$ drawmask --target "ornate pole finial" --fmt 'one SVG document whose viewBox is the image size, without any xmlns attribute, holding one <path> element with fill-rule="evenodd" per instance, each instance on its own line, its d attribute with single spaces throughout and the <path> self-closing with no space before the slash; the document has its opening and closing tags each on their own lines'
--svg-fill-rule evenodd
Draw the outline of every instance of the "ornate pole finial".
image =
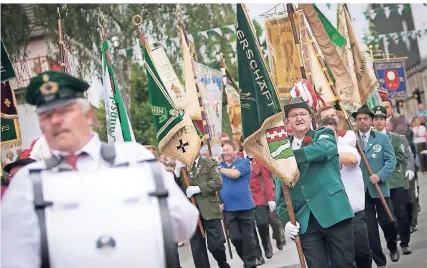
<svg viewBox="0 0 427 268">
<path fill-rule="evenodd" d="M 101 33 L 104 38 L 105 36 L 105 18 L 102 12 L 100 7 L 99 6 L 98 20 L 98 24 L 101 30 Z"/>
</svg>

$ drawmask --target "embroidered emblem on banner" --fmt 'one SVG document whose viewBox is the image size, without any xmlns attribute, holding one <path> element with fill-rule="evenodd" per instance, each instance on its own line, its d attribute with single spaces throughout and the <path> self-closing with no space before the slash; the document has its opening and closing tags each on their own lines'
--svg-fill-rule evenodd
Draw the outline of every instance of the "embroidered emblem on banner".
<svg viewBox="0 0 427 268">
<path fill-rule="evenodd" d="M 285 126 L 278 126 L 280 127 L 276 127 L 268 129 L 267 129 L 265 133 L 267 140 L 271 157 L 276 160 L 281 159 L 285 159 L 293 155 L 293 153 L 285 128 Z"/>
</svg>

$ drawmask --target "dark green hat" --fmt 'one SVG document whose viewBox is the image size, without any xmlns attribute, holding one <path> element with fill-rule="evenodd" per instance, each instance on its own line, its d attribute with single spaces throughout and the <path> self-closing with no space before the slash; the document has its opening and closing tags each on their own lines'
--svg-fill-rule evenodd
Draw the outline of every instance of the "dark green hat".
<svg viewBox="0 0 427 268">
<path fill-rule="evenodd" d="M 40 113 L 56 107 L 71 104 L 77 98 L 84 98 L 84 92 L 89 88 L 89 84 L 84 81 L 62 72 L 47 71 L 39 74 L 31 79 L 25 95 L 25 99 L 27 103 L 37 106 L 37 113 Z"/>
<path fill-rule="evenodd" d="M 297 96 L 290 99 L 290 102 L 285 106 L 284 107 L 285 116 L 287 119 L 288 114 L 291 109 L 299 108 L 303 108 L 309 111 L 310 114 L 312 114 L 312 111 L 309 106 L 301 97 Z"/>
<path fill-rule="evenodd" d="M 381 106 L 377 106 L 373 108 L 374 116 L 375 117 L 381 117 L 386 118 L 387 116 L 387 112 L 385 107 Z"/>
<path fill-rule="evenodd" d="M 375 117 L 374 116 L 374 114 L 370 108 L 365 104 L 363 104 L 357 111 L 352 113 L 352 116 L 355 120 L 358 113 L 359 114 L 366 114 L 370 115 L 371 118 Z"/>
</svg>

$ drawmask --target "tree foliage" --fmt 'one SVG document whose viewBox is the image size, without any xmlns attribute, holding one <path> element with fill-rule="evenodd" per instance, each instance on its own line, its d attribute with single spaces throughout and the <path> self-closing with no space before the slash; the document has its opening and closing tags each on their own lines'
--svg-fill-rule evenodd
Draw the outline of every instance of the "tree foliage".
<svg viewBox="0 0 427 268">
<path fill-rule="evenodd" d="M 137 14 L 142 16 L 143 20 L 141 26 L 144 33 L 152 43 L 173 38 L 179 37 L 178 20 L 176 13 L 177 4 L 62 4 L 58 5 L 48 4 L 33 4 L 34 18 L 30 18 L 23 8 L 30 6 L 19 4 L 2 4 L 2 37 L 9 52 L 14 60 L 25 57 L 22 53 L 27 47 L 33 27 L 40 26 L 47 31 L 47 39 L 53 48 L 48 54 L 59 61 L 58 48 L 58 38 L 57 7 L 59 7 L 63 25 L 63 31 L 77 59 L 77 63 L 80 69 L 80 76 L 91 75 L 94 71 L 102 69 L 101 63 L 99 13 L 100 9 L 104 17 L 104 28 L 109 39 L 113 36 L 117 36 L 119 47 L 110 49 L 110 54 L 115 72 L 125 104 L 128 109 L 132 125 L 137 141 L 143 144 L 155 144 L 155 134 L 152 125 L 151 109 L 148 100 L 145 70 L 132 62 L 132 58 L 120 53 L 120 49 L 126 49 L 132 47 L 137 41 L 137 35 L 136 26 L 132 24 L 132 17 Z M 189 34 L 236 23 L 235 7 L 231 4 L 184 4 L 180 6 L 183 21 Z M 237 81 L 237 68 L 234 51 L 229 43 L 237 41 L 233 33 L 225 33 L 221 36 L 217 35 L 195 40 L 195 45 L 198 61 L 213 68 L 219 69 L 219 52 L 223 54 L 232 77 Z M 178 76 L 182 80 L 182 59 L 180 45 L 169 41 L 165 49 Z M 100 125 L 97 129 L 105 140 L 105 116 L 102 108 L 96 112 Z M 226 99 L 224 95 L 223 108 L 223 128 L 226 133 L 231 134 L 230 124 L 226 110 Z M 255 24 L 258 36 L 262 35 L 262 29 L 259 25 Z M 224 34 L 230 34 L 232 38 L 226 38 Z"/>
</svg>

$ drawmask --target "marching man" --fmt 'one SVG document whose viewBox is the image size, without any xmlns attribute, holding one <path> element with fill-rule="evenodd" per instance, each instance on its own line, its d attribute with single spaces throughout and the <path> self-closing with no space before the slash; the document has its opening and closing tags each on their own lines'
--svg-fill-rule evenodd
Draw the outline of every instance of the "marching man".
<svg viewBox="0 0 427 268">
<path fill-rule="evenodd" d="M 217 164 L 214 160 L 203 158 L 199 155 L 194 162 L 188 173 L 189 187 L 183 187 L 188 198 L 194 197 L 198 208 L 200 212 L 200 220 L 207 238 L 205 239 L 202 235 L 198 227 L 190 240 L 190 244 L 194 263 L 196 268 L 210 268 L 209 260 L 206 247 L 206 239 L 208 249 L 217 262 L 219 268 L 228 268 L 231 266 L 227 263 L 224 233 L 221 222 L 221 214 L 219 204 L 220 202 L 215 192 L 222 190 L 222 181 L 220 176 L 217 171 Z M 180 174 L 180 182 L 182 186 L 186 186 L 184 176 L 179 170 L 175 172 Z M 177 165 L 178 169 L 183 165 Z"/>
<path fill-rule="evenodd" d="M 363 174 L 364 181 L 367 188 L 365 195 L 365 210 L 367 221 L 369 242 L 372 252 L 373 259 L 378 267 L 385 267 L 387 261 L 382 249 L 381 244 L 378 227 L 378 221 L 380 222 L 385 235 L 387 238 L 387 246 L 390 251 L 390 257 L 393 262 L 398 261 L 400 256 L 397 247 L 397 230 L 393 223 L 388 217 L 384 207 L 373 185 L 377 183 L 386 201 L 390 206 L 391 202 L 390 197 L 390 189 L 387 182 L 396 166 L 396 159 L 392 145 L 387 135 L 382 133 L 379 133 L 371 129 L 372 121 L 374 114 L 368 106 L 364 104 L 356 111 L 352 115 L 357 124 L 359 140 L 374 174 L 370 177 L 367 168 L 363 162 L 361 166 Z"/>
<path fill-rule="evenodd" d="M 407 193 L 405 190 L 405 173 L 409 154 L 405 154 L 405 146 L 403 140 L 407 137 L 387 131 L 386 126 L 386 109 L 382 106 L 373 107 L 374 115 L 373 123 L 376 131 L 385 134 L 389 137 L 395 153 L 397 163 L 392 175 L 388 180 L 388 182 L 390 189 L 390 197 L 393 204 L 393 212 L 397 219 L 398 229 L 400 237 L 400 244 L 403 255 L 408 255 L 412 253 L 409 247 L 410 235 L 410 226 L 407 209 L 407 202 L 408 198 Z M 389 240 L 387 236 L 385 240 Z M 407 140 L 405 144 L 408 144 Z"/>
<path fill-rule="evenodd" d="M 74 171 L 91 172 L 122 164 L 137 165 L 141 162 L 154 159 L 153 155 L 146 149 L 142 145 L 132 142 L 114 144 L 115 154 L 114 161 L 111 165 L 109 159 L 103 156 L 101 149 L 103 145 L 98 136 L 92 129 L 93 123 L 93 114 L 90 104 L 84 97 L 84 92 L 90 87 L 87 83 L 79 79 L 61 72 L 44 72 L 31 79 L 25 95 L 26 102 L 37 107 L 37 113 L 41 130 L 57 162 L 67 166 Z M 46 169 L 46 162 L 37 162 L 24 167 L 16 173 L 2 201 L 2 220 L 1 224 L 2 238 L 2 267 L 25 268 L 39 268 L 42 262 L 41 245 L 45 241 L 41 241 L 41 233 L 39 221 L 35 211 L 33 186 L 29 171 L 31 169 Z M 190 203 L 174 181 L 172 174 L 162 170 L 165 187 L 169 193 L 167 202 L 171 219 L 174 237 L 176 241 L 184 241 L 190 238 L 196 229 L 198 214 L 197 209 Z M 54 168 L 51 172 L 58 172 Z M 142 164 L 144 171 L 146 166 Z M 140 179 L 144 179 L 143 173 Z"/>
<path fill-rule="evenodd" d="M 291 98 L 290 103 L 284 107 L 285 115 L 291 126 L 294 136 L 289 137 L 300 172 L 300 178 L 295 186 L 289 190 L 297 221 L 296 226 L 290 222 L 280 181 L 276 179 L 276 194 L 277 212 L 281 221 L 285 226 L 285 233 L 293 239 L 299 234 L 308 268 L 323 268 L 327 267 L 338 268 L 353 268 L 354 254 L 352 223 L 353 212 L 340 177 L 340 166 L 334 130 L 328 127 L 314 131 L 310 129 L 312 118 L 312 112 L 307 103 L 300 97 Z"/>
</svg>

